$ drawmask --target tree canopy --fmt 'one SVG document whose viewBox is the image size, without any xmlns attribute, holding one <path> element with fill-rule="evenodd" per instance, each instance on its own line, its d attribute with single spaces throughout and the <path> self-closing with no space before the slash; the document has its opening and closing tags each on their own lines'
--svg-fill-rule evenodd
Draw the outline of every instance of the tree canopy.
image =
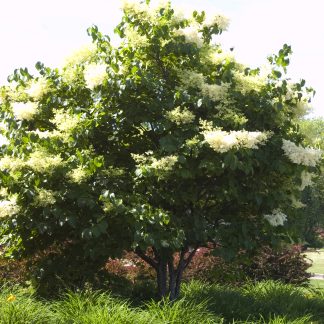
<svg viewBox="0 0 324 324">
<path fill-rule="evenodd" d="M 80 252 L 95 259 L 119 255 L 123 249 L 133 249 L 157 270 L 160 295 L 170 292 L 173 299 L 178 295 L 182 272 L 193 256 L 197 248 L 211 242 L 223 245 L 229 255 L 239 248 L 252 249 L 261 241 L 277 239 L 295 219 L 289 219 L 289 210 L 298 203 L 301 188 L 309 186 L 310 172 L 316 172 L 322 154 L 319 150 L 303 146 L 303 137 L 295 121 L 308 106 L 313 89 L 305 87 L 305 81 L 290 83 L 285 74 L 292 48 L 285 44 L 277 55 L 269 56 L 266 68 L 250 68 L 238 62 L 231 51 L 225 52 L 217 42 L 217 36 L 228 28 L 228 19 L 220 15 L 209 16 L 204 12 L 194 12 L 188 17 L 173 9 L 169 2 L 154 7 L 148 2 L 123 1 L 124 16 L 115 30 L 122 40 L 116 47 L 94 26 L 87 30 L 94 42 L 67 59 L 63 67 L 54 69 L 37 62 L 38 75 L 34 76 L 25 69 L 18 69 L 9 77 L 10 85 L 1 87 L 1 115 L 2 123 L 0 171 L 1 194 L 0 211 L 2 234 L 1 241 L 8 253 L 25 253 L 58 241 L 70 240 L 80 242 Z M 173 254 L 180 252 L 180 264 L 174 265 Z M 145 253 L 148 248 L 152 249 L 151 255 Z M 169 272 L 169 291 L 166 285 Z"/>
</svg>

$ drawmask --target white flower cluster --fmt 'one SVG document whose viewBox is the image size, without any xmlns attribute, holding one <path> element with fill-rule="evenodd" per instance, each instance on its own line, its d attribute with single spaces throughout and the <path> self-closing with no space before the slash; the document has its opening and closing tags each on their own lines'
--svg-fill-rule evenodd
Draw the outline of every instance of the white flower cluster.
<svg viewBox="0 0 324 324">
<path fill-rule="evenodd" d="M 149 6 L 144 2 L 137 1 L 135 0 L 122 0 L 121 9 L 127 13 L 133 15 L 137 15 L 141 17 L 141 19 L 144 19 L 148 21 L 152 21 L 156 18 L 156 14 L 158 10 L 163 4 L 155 6 L 153 5 Z"/>
<path fill-rule="evenodd" d="M 25 161 L 16 157 L 7 156 L 7 155 L 0 159 L 0 170 L 3 171 L 7 170 L 13 172 L 19 171 L 26 167 L 38 172 L 52 172 L 57 166 L 63 165 L 63 161 L 61 157 L 56 155 L 49 154 L 49 153 L 43 150 L 37 150 L 30 154 L 29 159 Z"/>
<path fill-rule="evenodd" d="M 178 88 L 182 90 L 190 87 L 194 87 L 198 88 L 201 92 L 203 96 L 205 96 L 214 101 L 222 101 L 226 102 L 227 93 L 230 85 L 226 83 L 220 84 L 222 85 L 210 84 L 206 83 L 202 74 L 192 71 L 189 70 L 185 71 L 180 71 L 178 75 L 179 75 L 181 86 Z"/>
<path fill-rule="evenodd" d="M 36 104 L 32 102 L 22 103 L 24 102 L 15 102 L 12 107 L 13 113 L 16 119 L 19 120 L 32 120 L 34 116 L 37 112 L 38 108 Z"/>
<path fill-rule="evenodd" d="M 54 136 L 59 136 L 59 133 L 56 131 L 41 131 L 38 129 L 37 129 L 33 131 L 29 131 L 28 133 L 37 135 L 38 136 L 42 139 L 47 138 L 56 137 Z"/>
<path fill-rule="evenodd" d="M 147 17 L 148 18 L 154 18 L 155 15 L 160 9 L 169 7 L 169 0 L 152 1 L 149 5 L 144 2 L 146 1 L 132 0 L 122 0 L 121 3 L 121 9 L 127 12 L 135 14 L 142 14 L 142 15 Z"/>
<path fill-rule="evenodd" d="M 33 81 L 29 87 L 26 91 L 26 92 L 29 96 L 35 100 L 40 100 L 47 91 L 48 91 L 49 87 L 48 81 L 44 78 L 42 77 L 37 80 L 38 81 Z"/>
<path fill-rule="evenodd" d="M 174 155 L 170 155 L 159 159 L 153 158 L 152 159 L 152 163 L 150 167 L 152 169 L 159 171 L 164 171 L 168 172 L 171 171 L 178 160 L 178 157 Z"/>
<path fill-rule="evenodd" d="M 8 189 L 4 187 L 0 187 L 0 197 L 6 197 L 10 194 L 8 194 Z"/>
<path fill-rule="evenodd" d="M 305 189 L 308 186 L 312 186 L 313 182 L 312 183 L 312 179 L 314 175 L 311 173 L 306 171 L 302 171 L 301 176 L 301 184 L 299 188 L 301 191 Z"/>
<path fill-rule="evenodd" d="M 0 160 L 0 170 L 3 171 L 7 170 L 10 171 L 14 172 L 22 169 L 25 165 L 24 161 L 18 158 L 5 155 Z"/>
<path fill-rule="evenodd" d="M 203 45 L 203 40 L 202 36 L 199 32 L 198 28 L 195 26 L 189 26 L 175 31 L 175 35 L 178 36 L 184 36 L 185 38 L 186 43 L 192 43 L 196 44 L 198 48 L 201 48 Z"/>
<path fill-rule="evenodd" d="M 145 47 L 149 45 L 149 42 L 146 36 L 140 35 L 137 31 L 132 28 L 126 28 L 125 33 L 126 38 L 129 44 L 136 48 L 137 47 Z"/>
<path fill-rule="evenodd" d="M 181 109 L 180 107 L 176 107 L 176 108 L 166 113 L 166 117 L 171 121 L 178 125 L 191 123 L 195 118 L 195 116 L 192 112 L 185 108 Z"/>
<path fill-rule="evenodd" d="M 136 13 L 139 12 L 148 11 L 149 9 L 148 5 L 135 0 L 122 0 L 121 3 L 121 9 L 125 11 L 126 12 L 132 12 Z"/>
<path fill-rule="evenodd" d="M 276 209 L 272 211 L 272 214 L 268 214 L 263 216 L 269 223 L 271 225 L 275 227 L 279 226 L 283 226 L 285 221 L 287 221 L 287 217 L 280 209 Z"/>
<path fill-rule="evenodd" d="M 26 162 L 25 165 L 35 171 L 38 172 L 42 173 L 51 172 L 56 168 L 62 165 L 63 165 L 63 161 L 61 157 L 57 155 L 53 155 L 43 150 L 36 150 L 30 154 L 29 158 Z"/>
<path fill-rule="evenodd" d="M 6 138 L 8 137 L 6 137 L 1 134 L 0 135 L 0 147 L 4 145 L 8 145 L 9 144 L 9 140 Z"/>
<path fill-rule="evenodd" d="M 10 217 L 16 214 L 20 211 L 20 208 L 18 204 L 17 206 L 17 195 L 13 195 L 7 200 L 0 200 L 0 218 L 9 217 Z"/>
<path fill-rule="evenodd" d="M 265 86 L 266 78 L 264 75 L 256 74 L 258 75 L 245 75 L 244 73 L 240 72 L 235 72 L 234 75 L 234 80 L 237 82 L 236 87 L 242 94 L 246 94 L 251 91 L 253 91 L 253 90 L 258 92 Z"/>
<path fill-rule="evenodd" d="M 72 170 L 67 173 L 68 180 L 74 183 L 78 183 L 79 184 L 85 181 L 89 176 L 82 166 L 78 166 L 78 167 Z"/>
<path fill-rule="evenodd" d="M 231 52 L 227 52 L 213 51 L 209 56 L 210 61 L 215 64 L 218 65 L 230 62 L 234 62 L 235 60 L 234 56 Z"/>
<path fill-rule="evenodd" d="M 145 152 L 147 153 L 143 155 L 139 154 L 132 154 L 132 157 L 137 164 L 139 166 L 143 167 L 148 171 L 154 171 L 158 173 L 159 177 L 161 177 L 161 178 L 166 175 L 171 171 L 172 171 L 174 166 L 178 160 L 178 157 L 174 155 L 166 156 L 159 159 L 155 159 L 157 158 L 151 156 L 152 152 Z"/>
<path fill-rule="evenodd" d="M 222 15 L 218 14 L 218 15 L 206 17 L 206 18 L 203 25 L 207 27 L 211 27 L 216 25 L 220 30 L 225 31 L 228 29 L 229 24 L 230 20 L 226 17 Z"/>
<path fill-rule="evenodd" d="M 57 128 L 60 132 L 67 133 L 71 133 L 77 126 L 80 121 L 78 116 L 76 115 L 72 115 L 65 111 L 60 110 L 56 110 L 54 113 L 54 118 L 50 120 Z"/>
<path fill-rule="evenodd" d="M 98 64 L 92 63 L 85 67 L 84 73 L 84 77 L 86 82 L 86 86 L 90 89 L 92 90 L 97 86 L 101 85 L 107 76 L 107 71 L 106 73 L 107 65 L 103 64 Z"/>
<path fill-rule="evenodd" d="M 316 166 L 316 165 L 321 159 L 321 155 L 322 151 L 320 150 L 309 147 L 305 148 L 294 143 L 288 140 L 283 140 L 282 148 L 284 152 L 284 153 L 289 159 L 291 162 L 302 165 L 309 166 Z"/>
<path fill-rule="evenodd" d="M 35 206 L 46 207 L 46 206 L 55 204 L 56 200 L 55 196 L 55 192 L 48 190 L 41 188 L 43 189 L 39 189 L 35 198 L 34 204 Z"/>
<path fill-rule="evenodd" d="M 312 108 L 310 104 L 306 101 L 300 100 L 302 101 L 298 100 L 297 101 L 295 108 L 293 110 L 294 115 L 299 118 L 304 116 L 309 113 Z"/>
<path fill-rule="evenodd" d="M 76 65 L 83 64 L 90 61 L 95 55 L 96 50 L 96 46 L 92 43 L 83 46 L 77 50 L 72 53 L 71 55 L 66 58 L 64 62 L 64 66 L 68 66 L 69 65 L 71 66 Z"/>
<path fill-rule="evenodd" d="M 294 195 L 293 194 L 290 198 L 291 202 L 291 206 L 296 209 L 302 208 L 307 206 L 301 202 L 302 201 L 296 199 Z"/>
<path fill-rule="evenodd" d="M 178 24 L 186 19 L 185 14 L 183 9 L 179 7 L 173 8 L 174 10 L 173 16 L 171 18 L 171 23 L 174 24 Z"/>
<path fill-rule="evenodd" d="M 259 144 L 260 145 L 264 144 L 270 134 L 257 131 L 253 132 L 249 132 L 244 130 L 242 131 L 234 131 L 228 132 L 215 129 L 217 130 L 205 131 L 202 134 L 204 135 L 205 141 L 209 144 L 211 148 L 217 152 L 222 153 L 226 152 L 234 148 L 238 149 L 239 148 L 257 149 Z"/>
<path fill-rule="evenodd" d="M 76 66 L 67 66 L 61 71 L 62 79 L 65 83 L 70 84 L 72 84 L 79 78 L 83 75 L 83 72 L 80 72 L 80 66 L 74 67 Z"/>
</svg>

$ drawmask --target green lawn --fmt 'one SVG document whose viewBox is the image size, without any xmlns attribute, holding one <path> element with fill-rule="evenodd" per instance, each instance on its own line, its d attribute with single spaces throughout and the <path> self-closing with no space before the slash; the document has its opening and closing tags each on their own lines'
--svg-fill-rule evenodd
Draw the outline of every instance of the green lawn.
<svg viewBox="0 0 324 324">
<path fill-rule="evenodd" d="M 312 279 L 310 280 L 311 286 L 313 286 L 315 288 L 319 288 L 324 289 L 324 280 Z"/>
<path fill-rule="evenodd" d="M 324 274 L 324 249 L 323 249 L 312 252 L 307 252 L 307 257 L 313 261 L 313 266 L 308 270 L 313 273 L 319 273 Z"/>
</svg>

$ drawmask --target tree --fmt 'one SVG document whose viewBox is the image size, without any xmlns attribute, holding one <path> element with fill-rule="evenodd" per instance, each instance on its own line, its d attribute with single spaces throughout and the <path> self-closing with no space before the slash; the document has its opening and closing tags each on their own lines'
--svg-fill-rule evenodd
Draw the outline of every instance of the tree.
<svg viewBox="0 0 324 324">
<path fill-rule="evenodd" d="M 302 198 L 301 200 L 304 205 L 297 213 L 300 219 L 299 226 L 299 233 L 309 246 L 320 246 L 324 243 L 319 240 L 319 230 L 323 229 L 324 225 L 324 182 L 323 165 L 322 165 L 320 174 L 312 176 L 312 184 L 304 189 L 302 193 Z M 323 150 L 324 148 L 324 118 L 314 118 L 312 119 L 303 119 L 299 122 L 302 133 L 305 135 L 304 144 L 313 146 Z"/>
<path fill-rule="evenodd" d="M 306 106 L 312 90 L 305 87 L 305 81 L 291 85 L 284 77 L 291 50 L 287 45 L 269 59 L 269 70 L 252 69 L 237 62 L 231 53 L 224 52 L 213 40 L 228 27 L 228 19 L 219 15 L 208 17 L 205 12 L 193 12 L 192 17 L 186 17 L 174 10 L 169 3 L 155 7 L 149 4 L 126 1 L 123 6 L 125 15 L 115 31 L 122 39 L 117 48 L 94 26 L 87 31 L 93 40 L 93 45 L 76 53 L 62 69 L 51 69 L 37 62 L 38 76 L 31 76 L 26 68 L 17 70 L 10 77 L 11 85 L 2 88 L 1 112 L 3 121 L 2 156 L 0 161 L 2 194 L 0 213 L 3 224 L 2 242 L 10 253 L 21 251 L 28 253 L 38 247 L 68 240 L 80 243 L 80 254 L 104 261 L 107 256 L 117 256 L 124 249 L 132 249 L 156 270 L 159 295 L 163 297 L 169 294 L 171 301 L 179 296 L 182 275 L 198 248 L 209 243 L 221 244 L 229 257 L 239 249 L 252 250 L 262 241 L 279 239 L 293 220 L 286 221 L 291 202 L 299 196 L 302 175 L 309 171 L 314 172 L 322 154 L 317 150 L 300 146 L 303 138 L 295 122 L 301 108 Z M 178 264 L 173 263 L 176 251 L 180 255 Z"/>
</svg>

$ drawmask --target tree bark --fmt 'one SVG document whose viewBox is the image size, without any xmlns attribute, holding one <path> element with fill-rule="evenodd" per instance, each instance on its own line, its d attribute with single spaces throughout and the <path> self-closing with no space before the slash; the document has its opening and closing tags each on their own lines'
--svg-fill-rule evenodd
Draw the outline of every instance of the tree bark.
<svg viewBox="0 0 324 324">
<path fill-rule="evenodd" d="M 174 259 L 172 254 L 169 258 L 168 263 L 169 282 L 169 298 L 172 302 L 176 297 L 175 296 L 176 282 L 177 276 L 177 272 L 174 268 Z"/>
<path fill-rule="evenodd" d="M 138 256 L 139 256 L 156 270 L 157 275 L 157 279 L 158 295 L 160 299 L 166 298 L 168 296 L 170 301 L 174 301 L 179 298 L 182 279 L 183 273 L 184 271 L 190 263 L 196 252 L 197 248 L 196 248 L 189 252 L 189 256 L 185 257 L 188 252 L 187 248 L 182 249 L 177 267 L 174 266 L 174 257 L 172 253 L 167 253 L 164 250 L 163 253 L 159 252 L 155 249 L 153 249 L 154 253 L 154 259 L 148 256 L 141 250 L 138 247 L 135 251 Z"/>
<path fill-rule="evenodd" d="M 168 293 L 167 284 L 167 261 L 163 259 L 160 259 L 158 266 L 157 273 L 157 278 L 158 294 L 160 299 L 162 299 L 166 297 Z"/>
</svg>

